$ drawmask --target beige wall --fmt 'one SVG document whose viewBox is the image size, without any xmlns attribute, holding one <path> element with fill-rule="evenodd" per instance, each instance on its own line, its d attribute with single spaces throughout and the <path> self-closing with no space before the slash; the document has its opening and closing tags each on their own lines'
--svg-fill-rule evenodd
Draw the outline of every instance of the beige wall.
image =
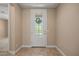
<svg viewBox="0 0 79 59">
<path fill-rule="evenodd" d="M 9 6 L 10 8 L 10 36 L 11 34 L 10 39 L 10 50 L 14 51 L 19 48 L 22 44 L 22 22 L 21 15 L 22 17 L 21 10 L 21 9 L 17 4 L 14 4 Z"/>
<path fill-rule="evenodd" d="M 47 29 L 48 29 L 47 35 L 48 39 L 47 37 L 48 41 L 47 39 L 47 45 L 55 45 L 56 42 L 55 37 L 55 25 L 56 17 L 55 19 L 56 15 L 56 9 L 48 9 L 47 12 L 47 25 L 48 25 Z"/>
<path fill-rule="evenodd" d="M 22 37 L 23 41 L 23 45 L 30 45 L 31 40 L 31 36 L 29 35 L 31 35 L 30 28 L 31 24 L 30 26 L 30 9 L 22 9 L 22 13 L 23 19 L 22 17 L 23 23 L 23 27 L 22 25 L 23 31 L 23 39 Z"/>
<path fill-rule="evenodd" d="M 8 20 L 0 19 L 0 39 L 3 38 L 9 37 L 8 36 Z"/>
<path fill-rule="evenodd" d="M 30 22 L 30 17 L 31 17 L 30 13 L 30 9 L 22 9 L 22 13 L 23 19 L 22 18 L 23 22 L 23 44 L 26 45 L 26 46 L 31 44 L 31 38 L 30 25 L 31 27 Z M 48 33 L 47 31 L 48 35 L 47 33 L 48 37 L 48 39 L 47 42 L 48 40 L 47 44 L 50 45 L 54 45 L 55 43 L 55 15 L 56 17 L 55 13 L 55 9 L 48 9 L 47 11 L 47 15 L 48 21 L 47 19 L 48 23 Z"/>
<path fill-rule="evenodd" d="M 79 55 L 79 4 L 60 4 L 60 5 L 57 9 L 57 21 L 56 19 L 57 24 L 56 22 L 57 26 L 55 27 L 57 27 L 56 29 L 56 33 L 57 37 L 56 35 L 57 42 L 56 42 L 58 47 L 67 55 Z"/>
</svg>

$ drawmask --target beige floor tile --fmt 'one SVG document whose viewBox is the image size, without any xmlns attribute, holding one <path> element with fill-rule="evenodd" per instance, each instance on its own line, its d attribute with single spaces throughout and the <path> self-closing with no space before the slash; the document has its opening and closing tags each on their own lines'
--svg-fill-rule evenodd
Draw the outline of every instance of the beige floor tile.
<svg viewBox="0 0 79 59">
<path fill-rule="evenodd" d="M 15 54 L 18 56 L 63 56 L 55 49 L 57 48 L 23 48 Z"/>
</svg>

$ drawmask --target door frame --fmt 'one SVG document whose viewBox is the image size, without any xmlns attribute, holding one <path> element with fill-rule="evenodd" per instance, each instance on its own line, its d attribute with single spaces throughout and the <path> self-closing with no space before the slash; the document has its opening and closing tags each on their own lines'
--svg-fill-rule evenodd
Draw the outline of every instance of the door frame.
<svg viewBox="0 0 79 59">
<path fill-rule="evenodd" d="M 36 10 L 36 9 L 32 9 L 30 10 L 31 11 L 31 44 L 30 43 L 31 47 L 47 47 L 47 9 L 42 9 L 42 10 L 46 11 L 45 13 L 46 17 L 45 16 L 46 19 L 45 22 L 46 22 L 46 39 L 45 39 L 45 46 L 34 46 L 32 44 L 33 39 L 32 39 L 32 12 L 33 10 Z M 38 9 L 37 9 L 38 10 Z"/>
</svg>

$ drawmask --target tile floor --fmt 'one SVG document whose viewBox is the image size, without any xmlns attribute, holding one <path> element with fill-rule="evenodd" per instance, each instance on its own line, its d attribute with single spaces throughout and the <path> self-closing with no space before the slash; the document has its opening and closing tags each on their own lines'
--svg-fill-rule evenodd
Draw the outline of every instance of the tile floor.
<svg viewBox="0 0 79 59">
<path fill-rule="evenodd" d="M 56 48 L 23 48 L 15 54 L 18 56 L 62 56 L 59 52 L 59 50 L 58 52 Z"/>
</svg>

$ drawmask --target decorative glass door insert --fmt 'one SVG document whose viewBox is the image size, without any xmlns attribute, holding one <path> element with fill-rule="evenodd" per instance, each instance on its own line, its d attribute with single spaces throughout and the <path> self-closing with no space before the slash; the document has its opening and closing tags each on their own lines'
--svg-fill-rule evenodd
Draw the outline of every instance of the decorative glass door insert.
<svg viewBox="0 0 79 59">
<path fill-rule="evenodd" d="M 35 18 L 35 31 L 38 36 L 44 35 L 43 34 L 43 27 L 42 16 L 40 15 L 36 15 Z"/>
</svg>

